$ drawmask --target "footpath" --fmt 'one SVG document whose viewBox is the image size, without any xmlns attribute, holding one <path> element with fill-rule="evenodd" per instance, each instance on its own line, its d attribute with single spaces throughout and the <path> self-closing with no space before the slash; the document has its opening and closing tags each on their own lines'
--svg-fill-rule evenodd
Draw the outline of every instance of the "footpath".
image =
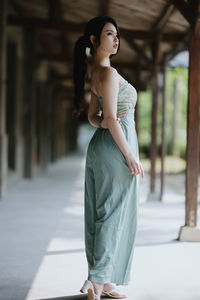
<svg viewBox="0 0 200 300">
<path fill-rule="evenodd" d="M 9 189 L 5 197 L 0 203 L 0 300 L 35 300 L 54 299 L 61 300 L 80 299 L 85 300 L 86 296 L 78 292 L 87 277 L 87 264 L 84 246 L 84 208 L 83 203 L 85 154 L 74 153 L 52 165 L 43 174 L 32 180 L 24 179 Z M 128 286 L 120 286 L 121 291 L 126 292 L 129 300 L 200 300 L 200 242 L 179 242 L 177 238 L 180 226 L 184 225 L 185 191 L 184 185 L 185 181 L 184 175 L 166 176 L 166 187 L 163 202 L 153 200 L 146 201 L 149 189 L 149 175 L 146 171 L 144 181 L 141 178 L 138 228 L 131 274 L 131 280 Z M 103 296 L 102 299 L 111 299 Z M 198 225 L 200 224 L 200 213 Z"/>
</svg>

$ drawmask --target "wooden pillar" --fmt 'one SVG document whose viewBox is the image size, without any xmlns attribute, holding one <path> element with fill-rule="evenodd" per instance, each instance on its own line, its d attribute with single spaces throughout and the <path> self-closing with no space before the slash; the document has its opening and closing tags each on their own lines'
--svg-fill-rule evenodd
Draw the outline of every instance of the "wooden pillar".
<svg viewBox="0 0 200 300">
<path fill-rule="evenodd" d="M 57 93 L 58 95 L 59 87 L 55 85 L 54 84 L 54 88 L 52 91 L 52 98 L 51 119 L 51 162 L 55 162 L 58 158 L 57 147 L 58 142 L 58 138 L 59 138 L 57 134 L 57 120 L 58 104 Z"/>
<path fill-rule="evenodd" d="M 37 165 L 38 169 L 42 169 L 46 167 L 46 159 L 45 155 L 46 155 L 45 151 L 46 151 L 45 147 L 45 143 L 46 137 L 45 138 L 46 130 L 46 116 L 45 111 L 46 107 L 45 106 L 45 97 L 46 99 L 45 90 L 45 85 L 44 83 L 40 81 L 41 82 L 37 82 L 37 89 L 36 104 L 37 108 L 36 123 L 36 128 L 37 148 Z"/>
<path fill-rule="evenodd" d="M 43 116 L 45 121 L 44 125 L 44 129 L 43 144 L 44 149 L 43 154 L 44 152 L 43 163 L 43 168 L 47 169 L 48 164 L 50 161 L 50 130 L 49 115 L 50 109 L 49 104 L 49 100 L 48 96 L 49 94 L 47 89 L 48 87 L 47 82 L 43 83 L 43 96 L 44 94 L 43 103 Z"/>
<path fill-rule="evenodd" d="M 135 108 L 135 113 L 134 117 L 135 121 L 135 126 L 138 138 L 139 140 L 139 116 L 138 118 L 139 112 L 139 92 L 137 95 L 137 100 Z"/>
<path fill-rule="evenodd" d="M 43 170 L 46 169 L 48 162 L 48 156 L 47 152 L 48 152 L 47 146 L 48 134 L 48 103 L 47 84 L 46 85 L 47 78 L 47 64 L 43 62 L 44 63 L 41 62 L 37 70 L 37 86 L 36 105 L 37 109 L 36 122 L 36 126 L 37 148 L 37 159 L 38 171 L 39 169 Z"/>
<path fill-rule="evenodd" d="M 8 164 L 7 166 L 8 161 L 7 156 L 7 146 L 6 123 L 6 4 L 7 0 L 4 0 L 0 1 L 0 199 L 4 195 L 6 188 L 7 174 Z"/>
<path fill-rule="evenodd" d="M 25 153 L 24 157 L 25 161 L 24 168 L 25 166 L 24 173 L 25 177 L 29 177 L 29 178 L 34 176 L 36 172 L 36 147 L 35 124 L 35 94 L 36 90 L 35 73 L 35 50 L 34 52 L 35 46 L 35 35 L 33 30 L 29 29 L 24 29 L 24 51 L 25 55 L 24 66 L 24 127 L 24 138 L 25 148 L 24 146 Z"/>
<path fill-rule="evenodd" d="M 139 115 L 138 111 L 139 103 L 139 93 L 137 93 L 137 100 L 135 108 L 135 112 L 134 116 L 135 122 L 135 126 L 138 138 L 139 140 L 139 120 L 138 115 Z M 139 87 L 140 81 L 140 71 L 139 64 L 137 64 L 135 68 L 135 86 L 137 91 L 137 87 Z"/>
<path fill-rule="evenodd" d="M 73 111 L 72 98 L 69 96 L 68 100 L 67 98 L 66 113 L 66 128 L 65 132 L 66 142 L 66 154 L 70 154 L 71 152 L 76 151 L 77 147 L 78 129 L 79 124 L 79 120 L 73 115 Z"/>
<path fill-rule="evenodd" d="M 64 96 L 63 93 L 62 87 L 59 86 L 55 87 L 53 100 L 52 121 L 52 135 L 51 139 L 52 143 L 52 161 L 55 161 L 64 156 L 65 156 L 67 149 L 69 149 L 67 145 L 66 139 L 66 135 L 68 136 L 70 135 L 69 139 L 72 137 L 70 136 L 74 134 L 74 125 L 70 126 L 71 122 L 69 125 L 69 120 L 67 120 L 67 113 L 68 105 Z M 70 132 L 67 132 L 67 127 Z M 72 114 L 72 112 L 69 113 Z"/>
<path fill-rule="evenodd" d="M 180 152 L 179 147 L 177 143 L 179 132 L 180 125 L 181 108 L 180 81 L 178 78 L 175 78 L 173 84 L 173 110 L 172 129 L 172 145 L 171 154 L 175 156 L 179 156 L 180 154 Z"/>
<path fill-rule="evenodd" d="M 71 101 L 67 100 L 68 102 L 68 106 L 66 112 L 66 131 L 65 135 L 66 143 L 66 153 L 67 155 L 70 150 L 70 127 L 71 115 L 70 106 L 70 102 Z"/>
<path fill-rule="evenodd" d="M 57 120 L 57 134 L 59 138 L 58 141 L 57 148 L 58 158 L 60 158 L 64 156 L 66 152 L 66 140 L 65 136 L 66 132 L 66 116 L 67 118 L 66 110 L 66 101 L 63 97 L 62 92 L 62 88 L 58 94 L 58 101 Z"/>
<path fill-rule="evenodd" d="M 155 191 L 156 169 L 155 168 L 157 153 L 157 138 L 156 140 L 157 134 L 157 109 L 158 103 L 157 105 L 158 97 L 158 74 L 156 71 L 152 79 L 152 103 L 151 124 L 151 137 L 150 156 L 151 161 L 150 180 L 150 192 L 152 193 L 156 192 Z"/>
<path fill-rule="evenodd" d="M 48 77 L 47 88 L 47 126 L 48 131 L 47 136 L 47 158 L 49 163 L 53 162 L 53 143 L 52 139 L 53 135 L 53 119 L 52 121 L 53 114 L 53 110 L 54 92 L 54 86 L 51 81 Z"/>
<path fill-rule="evenodd" d="M 197 223 L 197 215 L 198 199 L 197 195 L 198 191 L 198 184 L 199 162 L 199 125 L 200 117 L 199 119 L 200 96 L 200 19 L 197 19 L 194 32 L 191 34 L 189 46 L 189 92 L 187 116 L 187 138 L 186 161 L 187 159 L 186 168 L 186 199 L 185 206 L 186 210 L 185 219 L 185 225 L 180 227 L 179 235 L 178 239 L 185 241 L 200 241 L 200 229 L 196 229 Z"/>
<path fill-rule="evenodd" d="M 70 141 L 70 149 L 69 147 L 70 152 L 76 151 L 77 147 L 78 128 L 78 122 L 76 118 L 74 117 L 72 111 L 73 113 L 73 107 L 70 107 L 70 112 L 71 110 L 70 117 L 71 115 L 70 122 L 70 133 L 69 137 Z"/>
<path fill-rule="evenodd" d="M 150 192 L 148 196 L 149 200 L 158 200 L 158 194 L 157 196 L 155 189 L 156 173 L 156 169 L 157 147 L 157 118 L 158 96 L 158 73 L 160 58 L 160 38 L 158 38 L 158 40 L 152 43 L 152 47 L 153 65 L 154 66 L 152 74 L 152 100 L 151 129 L 151 135 L 150 156 L 151 161 L 150 180 Z"/>
<path fill-rule="evenodd" d="M 16 62 L 17 46 L 15 42 L 9 42 L 7 40 L 7 47 L 6 45 L 7 55 L 6 71 L 7 77 L 6 75 L 7 79 L 6 102 L 6 128 L 8 139 L 8 168 L 10 172 L 9 173 L 16 171 L 16 136 L 15 132 L 16 126 L 16 107 L 17 109 L 16 100 Z"/>
<path fill-rule="evenodd" d="M 49 162 L 52 163 L 56 161 L 56 138 L 57 140 L 56 133 L 56 128 L 55 130 L 56 120 L 55 121 L 56 113 L 55 111 L 56 107 L 56 99 L 57 87 L 52 77 L 50 71 L 49 73 L 47 86 L 48 102 L 48 121 L 49 141 Z"/>
<path fill-rule="evenodd" d="M 62 126 L 63 134 L 62 138 L 63 142 L 62 149 L 63 147 L 62 152 L 62 156 L 65 156 L 66 154 L 67 146 L 66 135 L 67 119 L 67 117 L 68 103 L 66 99 L 67 98 L 63 98 L 62 106 L 63 108 L 63 122 Z"/>
<path fill-rule="evenodd" d="M 24 173 L 24 150 L 23 129 L 23 105 L 24 83 L 23 70 L 24 72 L 23 57 L 24 54 L 23 49 L 23 38 L 21 29 L 17 29 L 17 42 L 16 73 L 16 125 L 15 129 L 16 149 L 16 171 L 18 174 L 19 178 L 23 177 Z"/>
<path fill-rule="evenodd" d="M 162 80 L 162 86 L 161 90 L 162 94 L 162 119 L 161 138 L 161 167 L 160 180 L 161 184 L 160 189 L 160 201 L 162 201 L 163 194 L 164 188 L 164 166 L 164 161 L 166 153 L 166 140 L 165 136 L 166 116 L 166 63 L 165 61 L 162 67 L 162 75 L 163 73 Z"/>
</svg>

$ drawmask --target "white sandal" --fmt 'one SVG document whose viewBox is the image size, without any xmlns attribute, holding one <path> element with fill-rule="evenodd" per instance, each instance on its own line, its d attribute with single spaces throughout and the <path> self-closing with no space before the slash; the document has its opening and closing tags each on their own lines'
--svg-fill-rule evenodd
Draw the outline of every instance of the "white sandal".
<svg viewBox="0 0 200 300">
<path fill-rule="evenodd" d="M 109 291 L 104 288 L 103 289 L 102 293 L 103 293 L 107 296 L 111 298 L 120 299 L 122 299 L 127 298 L 126 294 L 124 298 L 124 294 L 121 294 L 121 296 L 119 291 L 116 287 L 116 286 L 111 284 L 112 287 L 111 288 Z M 118 293 L 119 295 L 119 296 L 113 295 L 114 292 Z"/>
<path fill-rule="evenodd" d="M 81 289 L 80 290 L 81 293 L 88 293 L 88 297 L 87 300 L 99 300 L 101 299 L 100 295 L 96 295 L 94 291 L 94 288 L 92 282 L 89 280 L 85 280 L 85 282 Z"/>
</svg>

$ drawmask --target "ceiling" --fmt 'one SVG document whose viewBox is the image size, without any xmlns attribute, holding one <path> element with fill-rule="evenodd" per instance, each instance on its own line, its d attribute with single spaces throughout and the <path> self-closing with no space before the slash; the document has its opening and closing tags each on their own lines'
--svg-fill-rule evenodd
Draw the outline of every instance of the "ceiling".
<svg viewBox="0 0 200 300">
<path fill-rule="evenodd" d="M 187 5 L 190 6 L 186 1 L 170 0 L 156 0 L 152 1 L 146 0 L 128 0 L 124 1 L 116 0 L 95 0 L 91 1 L 85 0 L 76 0 L 72 1 L 66 0 L 9 0 L 7 23 L 9 26 L 13 26 L 33 28 L 36 33 L 36 54 L 39 60 L 47 61 L 53 72 L 64 79 L 72 86 L 72 74 L 73 48 L 75 43 L 79 36 L 83 34 L 85 25 L 91 18 L 100 15 L 108 15 L 112 17 L 116 20 L 120 30 L 121 44 L 119 53 L 111 59 L 111 65 L 117 68 L 118 72 L 133 84 L 135 85 L 138 90 L 145 90 L 154 72 L 162 68 L 164 61 L 170 59 L 180 51 L 188 48 L 188 43 L 191 27 L 190 16 L 187 12 Z"/>
</svg>

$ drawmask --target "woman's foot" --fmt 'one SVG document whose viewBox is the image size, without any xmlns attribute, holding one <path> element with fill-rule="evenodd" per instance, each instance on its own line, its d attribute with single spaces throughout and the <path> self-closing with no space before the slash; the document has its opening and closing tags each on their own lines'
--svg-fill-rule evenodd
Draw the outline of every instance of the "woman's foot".
<svg viewBox="0 0 200 300">
<path fill-rule="evenodd" d="M 112 298 L 120 299 L 125 298 L 127 298 L 127 295 L 125 294 L 121 294 L 117 289 L 117 288 L 116 284 L 109 283 L 105 283 L 107 284 L 104 284 L 103 293 L 108 296 Z"/>
<path fill-rule="evenodd" d="M 101 296 L 104 285 L 103 283 L 99 283 L 93 282 L 89 280 L 85 280 L 85 281 L 81 289 L 80 290 L 81 293 L 87 293 L 88 295 L 88 300 L 100 300 L 101 298 Z"/>
<path fill-rule="evenodd" d="M 104 287 L 104 284 L 103 283 L 99 283 L 91 281 L 93 285 L 95 294 L 99 296 L 102 294 L 102 291 Z"/>
</svg>

